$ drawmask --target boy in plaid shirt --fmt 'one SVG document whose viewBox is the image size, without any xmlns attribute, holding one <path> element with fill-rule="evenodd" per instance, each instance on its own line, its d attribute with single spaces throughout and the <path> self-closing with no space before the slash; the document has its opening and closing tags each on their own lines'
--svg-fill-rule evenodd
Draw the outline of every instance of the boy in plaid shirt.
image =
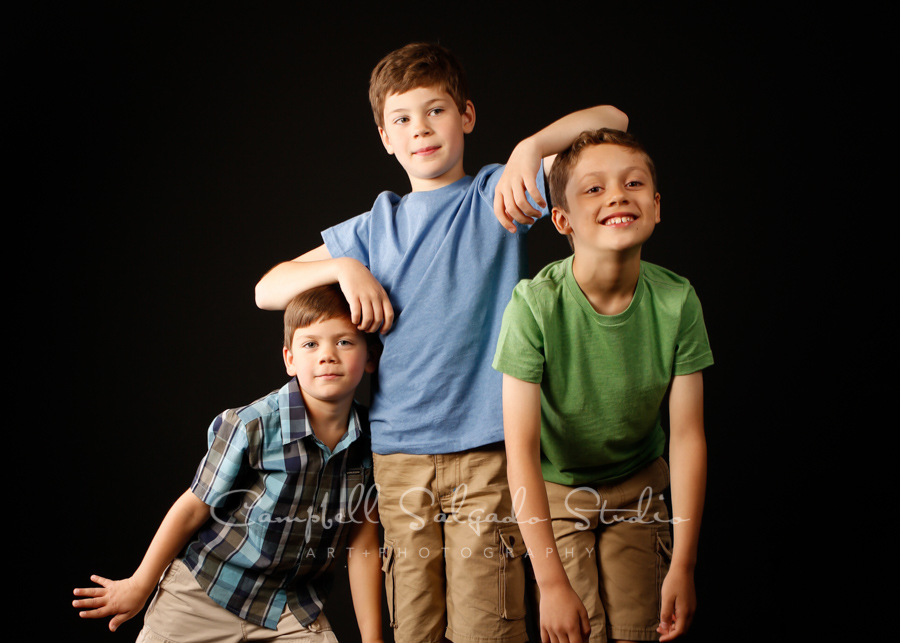
<svg viewBox="0 0 900 643">
<path fill-rule="evenodd" d="M 381 641 L 380 598 L 381 577 L 370 446 L 366 411 L 352 400 L 363 373 L 373 371 L 375 363 L 364 333 L 350 322 L 350 308 L 337 286 L 322 286 L 296 296 L 286 310 L 283 357 L 290 380 L 284 387 L 243 408 L 227 410 L 215 419 L 209 429 L 209 451 L 201 463 L 191 486 L 169 510 L 136 573 L 120 582 L 92 575 L 99 587 L 76 589 L 73 604 L 84 618 L 111 617 L 110 630 L 139 613 L 160 577 L 159 590 L 148 610 L 138 641 L 212 641 L 271 640 L 295 637 L 313 641 L 336 641 L 323 611 L 335 561 L 346 546 L 352 596 L 363 641 Z"/>
</svg>

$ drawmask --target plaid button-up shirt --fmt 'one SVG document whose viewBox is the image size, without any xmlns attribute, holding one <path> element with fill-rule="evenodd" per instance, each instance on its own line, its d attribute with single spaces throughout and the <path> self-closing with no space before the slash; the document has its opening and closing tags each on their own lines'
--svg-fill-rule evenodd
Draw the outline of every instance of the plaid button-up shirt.
<svg viewBox="0 0 900 643">
<path fill-rule="evenodd" d="M 365 505 L 374 506 L 370 443 L 363 410 L 354 406 L 347 433 L 331 451 L 315 437 L 308 423 L 296 377 L 279 390 L 243 408 L 223 412 L 209 427 L 209 450 L 198 469 L 191 488 L 197 497 L 212 507 L 211 517 L 185 549 L 183 560 L 212 600 L 251 623 L 274 629 L 286 605 L 305 627 L 320 615 L 331 583 L 331 567 L 341 554 L 354 520 L 365 520 Z"/>
</svg>

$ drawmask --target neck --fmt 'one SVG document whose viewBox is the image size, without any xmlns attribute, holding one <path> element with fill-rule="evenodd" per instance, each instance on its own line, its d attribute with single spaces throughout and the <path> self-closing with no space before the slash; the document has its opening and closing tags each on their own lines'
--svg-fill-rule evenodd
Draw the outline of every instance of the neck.
<svg viewBox="0 0 900 643">
<path fill-rule="evenodd" d="M 352 404 L 352 397 L 348 397 L 337 402 L 322 401 L 309 396 L 301 390 L 307 417 L 311 428 L 318 439 L 331 449 L 334 449 L 337 444 L 347 431 Z"/>
<path fill-rule="evenodd" d="M 573 275 L 580 288 L 597 313 L 605 315 L 616 315 L 626 310 L 631 303 L 640 273 L 640 247 L 623 253 L 615 252 L 592 252 L 576 251 L 573 263 Z"/>
<path fill-rule="evenodd" d="M 465 173 L 461 161 L 456 167 L 438 177 L 430 178 L 420 178 L 409 175 L 412 192 L 420 192 L 436 190 L 451 184 L 465 177 Z"/>
</svg>

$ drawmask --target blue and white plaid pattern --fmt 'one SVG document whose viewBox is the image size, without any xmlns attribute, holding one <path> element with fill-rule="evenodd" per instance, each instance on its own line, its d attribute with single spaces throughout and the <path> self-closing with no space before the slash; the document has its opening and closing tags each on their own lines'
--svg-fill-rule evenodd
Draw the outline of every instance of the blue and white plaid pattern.
<svg viewBox="0 0 900 643">
<path fill-rule="evenodd" d="M 312 623 L 322 610 L 331 582 L 330 568 L 341 554 L 352 524 L 352 511 L 362 507 L 361 495 L 372 485 L 369 435 L 354 406 L 347 433 L 331 452 L 317 440 L 309 426 L 296 377 L 279 390 L 241 409 L 227 410 L 215 419 L 209 429 L 209 450 L 198 469 L 191 488 L 201 500 L 213 507 L 211 519 L 200 529 L 185 551 L 184 562 L 211 598 L 231 612 L 252 623 L 275 629 L 286 604 L 305 627 Z"/>
</svg>

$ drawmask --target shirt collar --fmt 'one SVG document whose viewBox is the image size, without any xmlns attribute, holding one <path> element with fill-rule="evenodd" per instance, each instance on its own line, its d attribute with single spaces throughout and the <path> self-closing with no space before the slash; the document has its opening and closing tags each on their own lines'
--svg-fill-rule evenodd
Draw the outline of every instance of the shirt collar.
<svg viewBox="0 0 900 643">
<path fill-rule="evenodd" d="M 290 381 L 281 388 L 278 393 L 279 411 L 281 415 L 281 429 L 282 443 L 286 445 L 291 442 L 308 437 L 315 437 L 308 422 L 305 407 L 297 378 L 293 377 Z M 356 409 L 355 401 L 351 408 L 351 416 L 349 420 L 347 433 L 339 443 L 348 445 L 360 437 L 360 425 Z"/>
</svg>

